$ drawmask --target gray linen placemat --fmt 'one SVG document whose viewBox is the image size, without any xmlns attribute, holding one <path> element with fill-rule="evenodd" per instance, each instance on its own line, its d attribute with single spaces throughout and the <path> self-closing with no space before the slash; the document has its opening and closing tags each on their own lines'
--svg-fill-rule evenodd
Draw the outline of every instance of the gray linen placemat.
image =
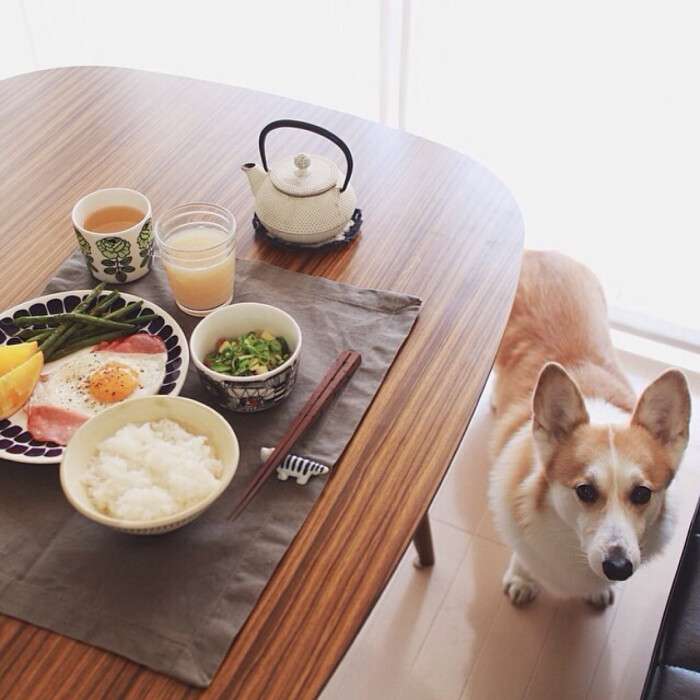
<svg viewBox="0 0 700 700">
<path fill-rule="evenodd" d="M 209 685 L 233 640 L 324 486 L 326 477 L 316 477 L 304 486 L 271 477 L 243 514 L 233 523 L 225 519 L 259 463 L 260 446 L 273 446 L 342 348 L 361 352 L 362 365 L 342 392 L 294 451 L 332 466 L 342 453 L 418 315 L 421 300 L 405 294 L 362 289 L 277 268 L 258 261 L 237 260 L 234 302 L 253 301 L 275 304 L 295 317 L 303 332 L 303 346 L 297 383 L 290 397 L 280 405 L 255 415 L 221 411 L 231 423 L 241 444 L 241 460 L 237 474 L 227 492 L 198 520 L 170 534 L 147 537 L 124 535 L 94 523 L 72 510 L 61 492 L 57 465 L 27 465 L 0 460 L 0 612 L 115 652 L 151 668 L 197 686 Z M 158 263 L 145 278 L 119 288 L 157 303 L 177 320 L 188 338 L 198 320 L 179 311 L 173 301 L 164 275 Z M 95 283 L 88 273 L 79 251 L 66 261 L 45 290 L 49 292 L 91 288 Z M 181 395 L 210 403 L 191 366 Z"/>
</svg>

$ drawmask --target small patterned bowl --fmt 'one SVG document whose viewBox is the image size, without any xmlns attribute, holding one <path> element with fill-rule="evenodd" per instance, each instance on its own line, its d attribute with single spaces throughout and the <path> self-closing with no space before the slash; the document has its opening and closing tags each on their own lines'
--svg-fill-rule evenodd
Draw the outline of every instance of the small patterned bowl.
<svg viewBox="0 0 700 700">
<path fill-rule="evenodd" d="M 89 519 L 122 532 L 139 535 L 150 535 L 161 534 L 180 528 L 198 517 L 220 497 L 230 484 L 237 469 L 240 455 L 238 442 L 235 433 L 227 421 L 213 409 L 199 402 L 179 396 L 149 396 L 129 399 L 104 410 L 92 417 L 77 430 L 66 447 L 60 466 L 60 483 L 66 497 L 74 508 Z M 223 474 L 217 487 L 202 500 L 177 513 L 149 521 L 119 519 L 105 514 L 98 510 L 92 502 L 81 480 L 90 460 L 97 450 L 99 443 L 129 423 L 140 424 L 165 418 L 170 419 L 178 423 L 191 434 L 205 435 L 217 458 L 223 463 Z"/>
<path fill-rule="evenodd" d="M 290 394 L 296 379 L 302 343 L 302 334 L 298 325 L 290 315 L 278 308 L 267 304 L 243 302 L 236 303 L 214 311 L 198 323 L 190 339 L 191 356 L 200 380 L 205 388 L 223 408 L 238 412 L 254 412 L 263 410 L 278 404 Z M 205 356 L 214 349 L 217 340 L 221 338 L 234 338 L 248 332 L 265 330 L 286 339 L 292 353 L 289 359 L 278 367 L 268 372 L 254 376 L 236 377 L 213 371 L 204 364 Z"/>
</svg>

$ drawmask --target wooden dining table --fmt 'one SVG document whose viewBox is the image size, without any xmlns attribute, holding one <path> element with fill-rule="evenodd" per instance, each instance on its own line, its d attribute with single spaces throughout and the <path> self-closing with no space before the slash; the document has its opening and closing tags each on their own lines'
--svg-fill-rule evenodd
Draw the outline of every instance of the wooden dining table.
<svg viewBox="0 0 700 700">
<path fill-rule="evenodd" d="M 344 113 L 256 91 L 182 77 L 109 67 L 72 67 L 31 73 L 0 81 L 0 249 L 3 253 L 0 281 L 0 305 L 4 308 L 37 296 L 59 266 L 77 248 L 69 217 L 72 206 L 84 193 L 104 187 L 129 187 L 148 194 L 155 214 L 183 202 L 204 201 L 226 206 L 238 220 L 237 256 L 353 285 L 413 294 L 423 300 L 419 317 L 313 508 L 234 641 L 209 689 L 196 689 L 109 652 L 0 614 L 0 697 L 167 697 L 292 698 L 318 695 L 358 633 L 415 536 L 424 565 L 432 562 L 428 510 L 461 442 L 491 370 L 515 292 L 523 243 L 523 220 L 516 201 L 504 184 L 477 161 L 440 144 Z M 276 247 L 253 233 L 254 202 L 241 164 L 259 161 L 258 134 L 267 123 L 285 117 L 319 124 L 342 137 L 354 155 L 353 185 L 364 217 L 360 235 L 351 244 L 318 251 Z M 270 158 L 305 150 L 343 161 L 334 145 L 308 133 L 280 130 L 268 139 Z"/>
</svg>

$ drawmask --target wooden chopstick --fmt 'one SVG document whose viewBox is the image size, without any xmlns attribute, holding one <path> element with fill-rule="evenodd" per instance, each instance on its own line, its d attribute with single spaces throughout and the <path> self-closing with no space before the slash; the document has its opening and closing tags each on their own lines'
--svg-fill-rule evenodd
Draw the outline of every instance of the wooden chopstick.
<svg viewBox="0 0 700 700">
<path fill-rule="evenodd" d="M 336 393 L 346 384 L 361 362 L 361 355 L 355 351 L 345 350 L 340 353 L 326 374 L 278 442 L 269 458 L 263 462 L 249 483 L 245 491 L 228 517 L 229 521 L 239 516 L 263 485 L 271 473 L 281 464 L 285 457 L 317 418 Z"/>
</svg>

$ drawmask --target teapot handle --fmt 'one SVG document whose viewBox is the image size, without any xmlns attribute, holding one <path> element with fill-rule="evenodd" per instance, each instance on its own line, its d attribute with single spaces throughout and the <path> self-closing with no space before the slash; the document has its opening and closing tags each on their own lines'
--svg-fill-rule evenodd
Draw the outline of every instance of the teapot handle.
<svg viewBox="0 0 700 700">
<path fill-rule="evenodd" d="M 322 127 L 303 121 L 288 119 L 282 119 L 270 123 L 263 128 L 259 137 L 259 147 L 263 168 L 268 171 L 265 147 L 265 141 L 269 132 L 277 128 L 286 127 L 297 128 L 309 131 L 325 137 L 337 145 L 342 151 L 346 158 L 347 164 L 347 170 L 344 183 L 340 190 L 341 193 L 345 191 L 348 185 L 353 168 L 353 159 L 350 151 L 347 145 L 336 135 Z"/>
</svg>

